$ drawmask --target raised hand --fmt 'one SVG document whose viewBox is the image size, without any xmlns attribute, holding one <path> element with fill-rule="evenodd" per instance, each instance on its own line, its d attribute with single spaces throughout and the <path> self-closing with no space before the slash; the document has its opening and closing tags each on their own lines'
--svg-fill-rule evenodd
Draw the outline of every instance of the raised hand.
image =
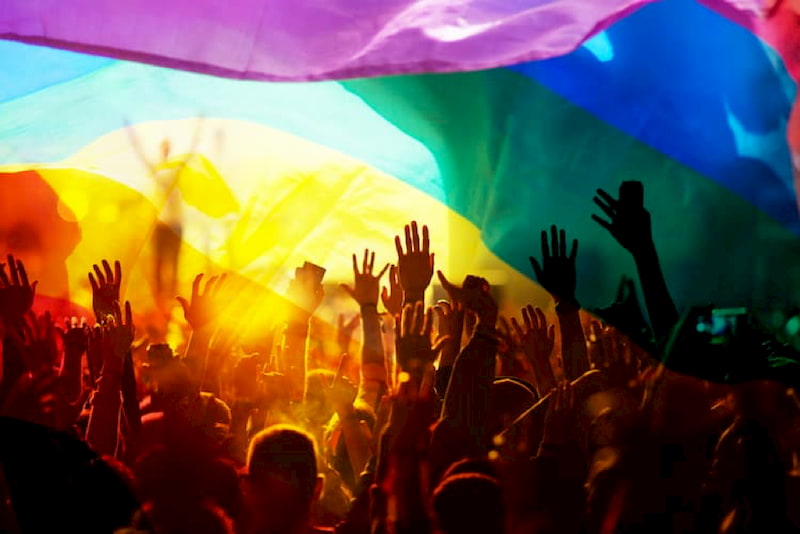
<svg viewBox="0 0 800 534">
<path fill-rule="evenodd" d="M 550 357 L 554 348 L 555 334 L 555 325 L 548 326 L 545 315 L 541 309 L 529 305 L 522 309 L 523 325 L 519 323 L 515 317 L 510 320 L 517 335 L 522 349 L 532 367 L 537 389 L 542 395 L 556 385 L 555 377 L 550 362 Z"/>
<path fill-rule="evenodd" d="M 665 341 L 679 318 L 677 310 L 668 290 L 658 257 L 652 235 L 650 213 L 644 208 L 642 184 L 638 182 L 623 182 L 620 188 L 620 199 L 615 199 L 602 189 L 598 189 L 594 201 L 611 221 L 607 221 L 595 215 L 591 216 L 595 221 L 609 231 L 614 238 L 634 256 L 648 312 L 657 343 Z"/>
<path fill-rule="evenodd" d="M 475 314 L 478 319 L 478 325 L 494 331 L 498 315 L 498 305 L 490 293 L 490 285 L 485 279 L 471 275 L 467 276 L 462 286 L 457 286 L 449 281 L 442 272 L 438 270 L 437 274 L 442 285 L 452 300 L 456 300 L 462 302 L 466 310 Z"/>
<path fill-rule="evenodd" d="M 83 354 L 87 351 L 88 343 L 88 328 L 86 324 L 86 319 L 82 317 L 79 322 L 77 316 L 70 319 L 65 317 L 64 326 L 61 335 L 64 347 L 64 355 L 59 373 L 63 384 L 65 397 L 70 401 L 77 399 L 81 391 L 81 362 Z"/>
<path fill-rule="evenodd" d="M 324 297 L 324 288 L 312 269 L 303 266 L 295 269 L 295 275 L 289 284 L 288 293 L 290 298 L 295 305 L 295 311 L 299 314 L 301 321 L 306 321 L 320 305 Z"/>
<path fill-rule="evenodd" d="M 98 265 L 93 265 L 94 275 L 90 272 L 88 277 L 92 291 L 92 304 L 97 322 L 104 322 L 109 315 L 113 315 L 113 304 L 120 301 L 120 288 L 122 275 L 120 262 L 115 260 L 113 273 L 107 260 L 103 259 L 101 263 L 103 268 L 102 271 Z"/>
<path fill-rule="evenodd" d="M 444 366 L 452 366 L 456 359 L 460 350 L 464 326 L 465 314 L 463 303 L 456 300 L 446 301 L 441 299 L 434 308 L 438 318 L 438 322 L 437 343 L 443 339 L 441 360 L 439 364 L 440 368 Z"/>
<path fill-rule="evenodd" d="M 405 304 L 424 300 L 424 293 L 429 284 L 433 274 L 434 260 L 434 254 L 430 253 L 429 240 L 429 234 L 427 226 L 423 226 L 422 239 L 421 242 L 416 221 L 412 221 L 410 225 L 405 225 L 405 253 L 402 246 L 400 236 L 395 236 L 395 243 L 398 256 L 398 277 L 404 292 Z"/>
<path fill-rule="evenodd" d="M 7 258 L 8 264 L 0 264 L 0 317 L 7 326 L 18 324 L 23 320 L 23 316 L 31 309 L 38 281 L 30 285 L 26 270 L 22 261 L 9 254 Z"/>
<path fill-rule="evenodd" d="M 194 331 L 206 328 L 213 327 L 220 313 L 219 305 L 217 298 L 219 291 L 225 280 L 226 275 L 216 276 L 211 277 L 206 284 L 204 289 L 201 293 L 200 287 L 204 274 L 198 274 L 193 281 L 191 297 L 189 301 L 180 296 L 176 297 L 183 309 L 185 318 Z"/>
<path fill-rule="evenodd" d="M 380 279 L 390 266 L 387 263 L 377 275 L 373 275 L 375 256 L 374 251 L 370 254 L 369 250 L 365 249 L 361 271 L 359 273 L 356 254 L 352 256 L 354 276 L 354 286 L 350 286 L 346 284 L 341 284 L 341 287 L 361 306 L 377 306 L 380 288 Z"/>
<path fill-rule="evenodd" d="M 337 342 L 340 354 L 348 353 L 349 349 L 350 343 L 353 338 L 353 334 L 360 323 L 360 315 L 354 315 L 349 321 L 345 321 L 345 318 L 343 314 L 339 314 L 337 322 Z"/>
<path fill-rule="evenodd" d="M 403 309 L 401 317 L 395 321 L 396 357 L 399 365 L 402 370 L 417 376 L 421 375 L 426 365 L 433 363 L 437 353 L 445 339 L 438 340 L 436 346 L 431 346 L 431 337 L 433 318 L 430 308 L 426 312 L 421 301 L 417 301 L 414 305 L 406 304 Z"/>
<path fill-rule="evenodd" d="M 611 385 L 621 387 L 625 387 L 633 385 L 637 382 L 639 369 L 639 360 L 636 349 L 628 337 L 609 325 L 605 325 L 597 321 L 591 321 L 590 326 L 590 334 L 588 339 L 589 357 L 593 367 L 602 370 L 606 375 Z"/>
<path fill-rule="evenodd" d="M 614 198 L 602 189 L 597 189 L 597 195 L 592 199 L 610 220 L 609 222 L 595 214 L 591 218 L 604 228 L 626 249 L 635 255 L 646 251 L 653 246 L 650 214 L 642 205 L 632 202 L 627 202 Z"/>
<path fill-rule="evenodd" d="M 399 280 L 397 266 L 391 265 L 389 272 L 389 287 L 384 286 L 381 293 L 381 300 L 388 313 L 393 316 L 400 315 L 402 310 L 404 296 L 402 287 Z"/>
<path fill-rule="evenodd" d="M 134 339 L 135 328 L 132 319 L 132 312 L 130 303 L 125 301 L 124 318 L 119 303 L 115 302 L 113 306 L 113 319 L 108 326 L 108 334 L 112 350 L 120 359 L 124 358 L 129 350 Z"/>
<path fill-rule="evenodd" d="M 28 310 L 19 326 L 10 332 L 19 347 L 28 371 L 34 376 L 38 376 L 52 373 L 59 356 L 58 339 L 57 341 L 58 332 L 48 311 L 38 317 L 33 312 Z"/>
<path fill-rule="evenodd" d="M 465 313 L 463 303 L 459 301 L 452 301 L 440 300 L 434 308 L 438 318 L 438 327 L 437 338 L 443 338 L 448 337 L 460 344 L 461 337 L 463 332 Z"/>
<path fill-rule="evenodd" d="M 576 268 L 575 263 L 578 247 L 578 239 L 573 239 L 571 250 L 567 255 L 567 242 L 565 230 L 558 230 L 554 224 L 550 229 L 550 243 L 548 243 L 547 232 L 543 230 L 541 236 L 542 262 L 531 256 L 530 261 L 538 281 L 558 301 L 575 301 L 576 275 Z"/>
<path fill-rule="evenodd" d="M 75 355 L 79 357 L 87 350 L 88 344 L 88 328 L 85 316 L 80 318 L 74 317 L 70 318 L 65 318 L 62 333 L 62 338 L 64 343 L 65 353 Z"/>
<path fill-rule="evenodd" d="M 500 366 L 497 372 L 498 376 L 521 376 L 519 372 L 519 362 L 517 356 L 521 349 L 517 334 L 512 329 L 511 324 L 506 317 L 500 315 L 497 325 L 496 333 L 499 343 L 497 351 Z"/>
</svg>

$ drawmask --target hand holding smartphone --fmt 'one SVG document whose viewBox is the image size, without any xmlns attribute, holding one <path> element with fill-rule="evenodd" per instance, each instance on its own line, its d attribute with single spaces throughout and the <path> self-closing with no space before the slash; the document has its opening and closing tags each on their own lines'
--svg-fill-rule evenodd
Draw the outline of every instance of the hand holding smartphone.
<svg viewBox="0 0 800 534">
<path fill-rule="evenodd" d="M 326 269 L 320 266 L 307 261 L 303 265 L 301 269 L 306 272 L 307 272 L 309 276 L 317 285 L 321 285 L 324 277 L 326 273 Z"/>
</svg>

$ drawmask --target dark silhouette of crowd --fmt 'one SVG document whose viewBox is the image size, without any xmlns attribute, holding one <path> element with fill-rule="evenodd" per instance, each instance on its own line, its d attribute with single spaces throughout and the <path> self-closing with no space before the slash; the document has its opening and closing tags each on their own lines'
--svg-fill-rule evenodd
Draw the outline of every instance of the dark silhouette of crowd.
<svg viewBox="0 0 800 534">
<path fill-rule="evenodd" d="M 631 280 L 625 281 L 615 302 L 598 317 L 586 313 L 576 299 L 578 241 L 554 226 L 541 232 L 541 252 L 531 258 L 532 274 L 556 301 L 554 317 L 528 305 L 515 317 L 502 317 L 490 281 L 471 275 L 458 284 L 436 269 L 427 227 L 411 222 L 396 239 L 397 261 L 383 266 L 368 249 L 353 255 L 353 281 L 340 289 L 360 307 L 359 315 L 338 321 L 337 355 L 321 358 L 312 321 L 324 297 L 323 268 L 308 262 L 295 270 L 285 300 L 269 299 L 263 327 L 237 328 L 245 317 L 259 315 L 233 297 L 258 291 L 235 273 L 196 277 L 189 297 L 178 297 L 189 336 L 181 348 L 148 341 L 134 326 L 135 312 L 121 294 L 123 266 L 103 260 L 89 272 L 94 322 L 33 312 L 36 282 L 29 279 L 23 261 L 10 255 L 0 267 L 0 328 L 2 367 L 0 388 L 0 532 L 240 533 L 291 534 L 332 531 L 349 534 L 634 533 L 776 533 L 800 531 L 800 407 L 794 389 L 800 381 L 798 357 L 747 310 L 697 306 L 680 317 L 663 276 L 640 183 L 624 182 L 618 198 L 598 189 L 594 219 L 633 256 L 647 313 L 639 309 Z M 447 298 L 426 307 L 434 274 Z"/>
</svg>

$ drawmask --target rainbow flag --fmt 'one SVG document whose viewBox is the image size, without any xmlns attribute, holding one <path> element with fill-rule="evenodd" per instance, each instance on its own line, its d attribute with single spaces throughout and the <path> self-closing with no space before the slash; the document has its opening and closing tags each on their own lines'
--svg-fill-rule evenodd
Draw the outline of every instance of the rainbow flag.
<svg viewBox="0 0 800 534">
<path fill-rule="evenodd" d="M 796 93 L 797 48 L 790 31 L 796 2 L 777 2 L 766 16 L 759 1 L 625 0 L 473 1 L 465 2 L 390 0 L 361 4 L 356 15 L 349 0 L 318 2 L 159 2 L 147 0 L 124 2 L 6 0 L 0 12 L 0 116 L 0 244 L 26 260 L 44 296 L 89 306 L 88 266 L 104 257 L 121 259 L 127 274 L 126 295 L 141 309 L 154 307 L 157 294 L 153 241 L 158 229 L 169 228 L 181 241 L 177 289 L 184 292 L 195 273 L 225 269 L 280 293 L 294 267 L 308 259 L 329 268 L 328 280 L 350 279 L 350 254 L 369 246 L 383 263 L 394 260 L 392 237 L 412 218 L 430 225 L 438 266 L 455 278 L 477 272 L 502 287 L 509 306 L 549 301 L 533 280 L 527 256 L 539 253 L 539 230 L 556 223 L 580 240 L 578 299 L 589 309 L 610 303 L 622 274 L 635 275 L 632 259 L 591 218 L 595 188 L 615 191 L 622 180 L 642 180 L 669 288 L 681 309 L 700 302 L 727 305 L 781 305 L 800 290 L 800 217 L 787 130 Z"/>
</svg>

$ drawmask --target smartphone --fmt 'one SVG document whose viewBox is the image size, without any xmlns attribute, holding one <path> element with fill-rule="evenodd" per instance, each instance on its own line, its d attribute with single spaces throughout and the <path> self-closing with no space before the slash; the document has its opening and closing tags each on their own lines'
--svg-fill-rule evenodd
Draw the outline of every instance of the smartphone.
<svg viewBox="0 0 800 534">
<path fill-rule="evenodd" d="M 303 265 L 302 269 L 309 272 L 313 278 L 316 284 L 321 284 L 326 272 L 326 269 L 310 262 L 306 261 Z"/>
<path fill-rule="evenodd" d="M 748 312 L 746 308 L 730 308 L 726 309 L 712 309 L 710 314 L 703 314 L 699 315 L 696 327 L 697 332 L 709 336 L 712 345 L 723 345 L 735 338 L 737 334 L 742 328 L 746 319 Z"/>
<path fill-rule="evenodd" d="M 642 182 L 636 181 L 625 181 L 621 183 L 619 190 L 619 199 L 622 204 L 638 207 L 644 207 L 644 202 L 643 195 L 644 195 Z"/>
</svg>

